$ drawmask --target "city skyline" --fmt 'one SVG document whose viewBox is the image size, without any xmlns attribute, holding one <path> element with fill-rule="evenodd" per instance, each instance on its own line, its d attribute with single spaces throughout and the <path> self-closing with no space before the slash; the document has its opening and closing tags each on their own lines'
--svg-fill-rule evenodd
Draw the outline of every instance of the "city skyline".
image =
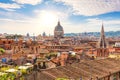
<svg viewBox="0 0 120 80">
<path fill-rule="evenodd" d="M 120 0 L 88 0 L 90 1 L 84 0 L 0 0 L 0 29 L 1 27 L 0 33 L 12 33 L 16 34 L 16 33 L 20 34 L 24 34 L 29 33 L 33 34 L 33 33 L 37 35 L 42 33 L 45 32 L 48 34 L 53 34 L 55 26 L 56 26 L 58 21 L 60 21 L 62 26 L 63 26 L 64 30 L 65 33 L 69 33 L 71 32 L 75 33 L 84 32 L 100 32 L 100 31 L 102 24 L 102 20 L 104 25 L 105 31 L 116 31 L 120 30 L 120 9 L 119 4 L 120 6 Z"/>
</svg>

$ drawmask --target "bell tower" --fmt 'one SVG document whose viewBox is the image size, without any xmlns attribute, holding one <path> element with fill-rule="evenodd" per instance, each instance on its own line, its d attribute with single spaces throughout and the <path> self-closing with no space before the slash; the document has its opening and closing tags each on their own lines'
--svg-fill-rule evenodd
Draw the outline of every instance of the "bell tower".
<svg viewBox="0 0 120 80">
<path fill-rule="evenodd" d="M 103 22 L 102 24 L 101 33 L 100 34 L 100 38 L 98 42 L 98 43 L 97 47 L 98 45 L 97 50 L 97 57 L 107 57 L 109 55 L 109 51 L 107 47 L 108 46 L 106 40 L 105 36 Z"/>
</svg>

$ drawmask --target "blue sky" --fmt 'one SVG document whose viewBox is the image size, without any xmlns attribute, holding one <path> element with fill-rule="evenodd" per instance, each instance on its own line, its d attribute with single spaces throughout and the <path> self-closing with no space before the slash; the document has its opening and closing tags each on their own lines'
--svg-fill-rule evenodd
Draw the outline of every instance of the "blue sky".
<svg viewBox="0 0 120 80">
<path fill-rule="evenodd" d="M 63 25 L 64 31 L 65 33 L 69 33 L 90 32 L 99 32 L 101 28 L 102 22 L 103 20 L 105 31 L 120 31 L 120 0 L 0 0 L 0 33 L 20 34 L 24 34 L 28 33 L 37 35 L 42 33 L 45 32 L 48 34 L 53 34 L 54 29 L 57 24 L 58 20 L 60 20 L 62 27 Z"/>
</svg>

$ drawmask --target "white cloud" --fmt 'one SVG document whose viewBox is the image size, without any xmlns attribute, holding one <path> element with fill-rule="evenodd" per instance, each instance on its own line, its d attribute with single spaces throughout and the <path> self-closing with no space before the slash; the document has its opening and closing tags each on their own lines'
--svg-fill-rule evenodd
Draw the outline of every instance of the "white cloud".
<svg viewBox="0 0 120 80">
<path fill-rule="evenodd" d="M 41 18 L 44 14 L 48 13 L 46 14 L 54 14 L 52 15 L 56 16 L 57 20 L 61 19 L 59 20 L 65 20 L 69 17 L 69 13 L 65 12 L 62 12 L 58 10 L 34 10 L 34 12 L 36 15 L 36 17 Z"/>
<path fill-rule="evenodd" d="M 39 26 L 37 27 L 39 31 L 40 29 L 41 33 L 43 32 L 47 32 L 48 34 L 50 34 L 48 33 L 53 34 L 54 29 L 57 24 L 58 20 L 60 20 L 62 27 L 63 25 L 63 23 L 66 22 L 69 16 L 68 14 L 57 10 L 35 10 L 34 12 L 36 16 L 30 20 L 34 23 L 36 23 L 36 26 Z"/>
<path fill-rule="evenodd" d="M 11 0 L 14 1 L 20 4 L 27 4 L 36 5 L 42 2 L 42 0 Z"/>
<path fill-rule="evenodd" d="M 46 32 L 47 34 L 51 33 L 49 34 L 53 34 L 54 29 L 57 24 L 55 21 L 55 23 L 51 25 L 47 23 L 46 24 L 46 25 L 43 24 L 41 20 L 42 19 L 37 18 L 37 15 L 36 17 L 29 19 L 24 20 L 22 19 L 17 20 L 13 19 L 0 19 L 1 28 L 0 32 L 15 33 L 26 34 L 28 32 L 32 34 L 33 33 L 35 33 L 35 35 L 42 34 L 40 33 Z M 69 33 L 74 32 L 72 33 L 87 32 L 100 32 L 102 24 L 102 20 L 98 18 L 90 18 L 92 19 L 87 19 L 89 20 L 85 23 L 76 24 L 72 23 L 71 23 L 68 21 L 64 21 L 66 22 L 61 21 L 61 25 L 63 26 L 65 33 Z M 120 30 L 120 20 L 105 20 L 103 21 L 104 25 L 105 31 L 115 31 Z M 119 25 L 116 25 L 117 24 Z"/>
<path fill-rule="evenodd" d="M 20 20 L 10 19 L 0 19 L 0 29 L 1 27 L 0 32 L 3 33 L 17 34 L 21 34 L 32 33 L 30 34 L 34 33 L 36 34 L 34 35 L 39 34 L 43 32 L 45 28 L 44 28 L 41 26 L 37 24 L 39 23 L 33 22 L 30 20 L 26 20 L 18 19 Z M 49 29 L 48 27 L 47 30 Z"/>
<path fill-rule="evenodd" d="M 63 2 L 65 6 L 66 5 L 67 5 L 73 8 L 73 11 L 75 15 L 80 15 L 91 16 L 98 15 L 111 12 L 120 11 L 120 6 L 119 8 L 120 4 L 120 0 L 54 0 L 58 2 Z"/>
<path fill-rule="evenodd" d="M 45 32 L 48 34 L 51 33 L 49 34 L 53 34 L 54 29 L 57 24 L 59 18 L 61 22 L 62 27 L 63 26 L 65 25 L 63 25 L 65 20 L 67 20 L 68 15 L 66 13 L 62 12 L 55 10 L 57 11 L 53 10 L 52 11 L 50 10 L 35 10 L 34 13 L 35 16 L 31 17 L 28 17 L 24 15 L 18 13 L 12 12 L 0 12 L 0 15 L 4 15 L 7 17 L 5 18 L 0 18 L 1 29 L 0 31 L 3 32 L 3 31 L 6 32 L 13 33 L 11 32 L 15 33 L 19 32 L 18 33 L 26 34 L 28 32 L 38 34 Z M 12 15 L 16 15 L 13 19 L 13 16 Z"/>
<path fill-rule="evenodd" d="M 58 19 L 60 19 L 61 23 L 62 27 L 63 26 L 65 33 L 69 33 L 73 32 L 77 33 L 82 32 L 91 32 L 89 31 L 93 32 L 100 31 L 102 23 L 102 20 L 98 18 L 93 18 L 87 19 L 86 23 L 78 23 L 80 24 L 70 23 L 69 20 L 69 13 L 62 11 L 64 12 L 62 12 L 58 10 L 44 10 L 46 9 L 42 10 L 38 9 L 33 12 L 35 16 L 29 17 L 25 15 L 14 12 L 4 12 L 0 11 L 0 15 L 3 15 L 7 18 L 0 18 L 0 28 L 1 28 L 0 32 L 5 33 L 3 32 L 14 33 L 26 34 L 28 32 L 32 34 L 33 33 L 37 34 L 37 35 L 41 33 L 46 32 L 48 34 L 53 34 L 54 29 L 57 24 Z M 120 30 L 119 24 L 120 26 L 120 20 L 104 20 L 103 23 L 104 23 L 105 31 L 107 31 Z M 54 21 L 49 23 L 49 19 L 51 22 L 52 20 Z M 15 16 L 13 18 L 13 15 L 17 15 Z M 48 22 L 45 21 L 47 21 L 48 19 Z M 45 16 L 46 14 L 46 18 Z M 52 17 L 53 15 L 53 19 Z M 117 24 L 119 25 L 116 25 Z"/>
<path fill-rule="evenodd" d="M 120 19 L 116 20 L 106 20 L 102 21 L 101 19 L 97 18 L 90 18 L 92 19 L 87 19 L 87 23 L 85 24 L 83 24 L 87 30 L 88 31 L 93 31 L 94 32 L 102 30 L 101 29 L 102 23 L 103 23 L 105 30 L 106 31 L 116 31 L 120 30 Z"/>
<path fill-rule="evenodd" d="M 77 24 L 71 23 L 65 24 L 67 23 L 62 24 L 65 25 L 63 27 L 65 31 L 65 33 L 69 33 L 74 32 L 72 33 L 86 32 L 100 32 L 101 31 L 102 23 L 103 22 L 104 27 L 105 31 L 116 31 L 120 30 L 120 19 L 118 20 L 106 20 L 102 21 L 101 19 L 97 18 L 91 18 L 87 19 L 88 20 L 84 23 L 81 23 Z"/>
<path fill-rule="evenodd" d="M 106 20 L 102 21 L 101 19 L 97 18 L 90 18 L 92 19 L 87 19 L 88 23 L 88 24 L 93 25 L 94 25 L 102 24 L 103 21 L 103 24 L 107 25 L 120 25 L 120 20 Z"/>
<path fill-rule="evenodd" d="M 28 19 L 24 20 L 18 19 L 14 19 L 4 18 L 0 18 L 0 21 L 3 22 L 8 22 L 21 23 L 35 23 L 33 22 L 32 21 Z"/>
<path fill-rule="evenodd" d="M 0 16 L 4 16 L 0 18 L 0 19 L 3 18 L 1 19 L 6 18 L 4 19 L 8 18 L 7 19 L 20 20 L 20 19 L 23 20 L 29 19 L 30 17 L 24 14 L 22 14 L 16 11 L 0 11 Z"/>
<path fill-rule="evenodd" d="M 0 8 L 2 8 L 8 10 L 12 10 L 21 8 L 21 5 L 19 5 L 15 3 L 11 4 L 5 3 L 0 3 Z"/>
</svg>

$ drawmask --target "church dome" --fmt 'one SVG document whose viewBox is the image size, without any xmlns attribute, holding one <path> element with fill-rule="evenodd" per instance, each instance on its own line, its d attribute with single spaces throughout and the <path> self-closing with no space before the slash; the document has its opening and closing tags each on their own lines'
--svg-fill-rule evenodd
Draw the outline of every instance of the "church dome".
<svg viewBox="0 0 120 80">
<path fill-rule="evenodd" d="M 58 23 L 54 30 L 54 37 L 57 38 L 63 38 L 64 36 L 64 31 L 62 25 L 61 27 L 59 20 Z"/>
<path fill-rule="evenodd" d="M 63 27 L 59 24 L 61 23 L 59 21 L 56 27 L 55 26 L 55 31 L 63 31 Z"/>
</svg>

